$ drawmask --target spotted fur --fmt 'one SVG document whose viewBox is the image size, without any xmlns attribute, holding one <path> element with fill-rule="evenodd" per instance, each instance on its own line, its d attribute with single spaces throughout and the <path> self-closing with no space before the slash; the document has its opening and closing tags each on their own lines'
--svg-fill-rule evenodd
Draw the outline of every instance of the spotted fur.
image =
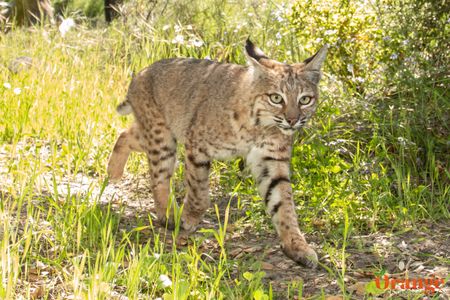
<svg viewBox="0 0 450 300">
<path fill-rule="evenodd" d="M 126 99 L 118 108 L 119 114 L 133 113 L 136 121 L 130 128 L 119 136 L 109 161 L 108 170 L 111 179 L 119 179 L 122 175 L 125 164 L 131 151 L 144 151 L 149 158 L 153 192 L 158 219 L 165 221 L 168 216 L 169 183 L 175 164 L 177 143 L 185 144 L 186 190 L 181 224 L 185 230 L 191 231 L 195 229 L 209 205 L 209 173 L 212 160 L 244 156 L 257 182 L 259 192 L 265 203 L 281 241 L 281 246 L 285 254 L 297 262 L 314 267 L 318 259 L 316 253 L 308 244 L 299 229 L 293 200 L 289 169 L 293 140 L 293 133 L 302 128 L 313 115 L 318 103 L 318 84 L 320 77 L 320 69 L 326 55 L 326 47 L 304 62 L 290 65 L 278 62 L 269 58 L 248 39 L 246 46 L 248 66 L 213 62 L 209 60 L 189 59 L 173 59 L 158 61 L 135 76 L 130 85 Z"/>
</svg>

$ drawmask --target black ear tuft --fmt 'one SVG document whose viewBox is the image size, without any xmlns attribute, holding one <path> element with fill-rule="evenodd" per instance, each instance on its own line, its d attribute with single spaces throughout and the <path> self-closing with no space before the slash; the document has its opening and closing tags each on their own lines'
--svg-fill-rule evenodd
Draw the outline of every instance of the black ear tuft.
<svg viewBox="0 0 450 300">
<path fill-rule="evenodd" d="M 317 53 L 314 54 L 314 55 L 304 60 L 303 62 L 305 65 L 309 63 L 316 57 Z"/>
<path fill-rule="evenodd" d="M 250 38 L 247 38 L 245 48 L 248 55 L 257 61 L 261 60 L 262 59 L 268 59 L 268 57 L 258 48 L 251 42 Z"/>
</svg>

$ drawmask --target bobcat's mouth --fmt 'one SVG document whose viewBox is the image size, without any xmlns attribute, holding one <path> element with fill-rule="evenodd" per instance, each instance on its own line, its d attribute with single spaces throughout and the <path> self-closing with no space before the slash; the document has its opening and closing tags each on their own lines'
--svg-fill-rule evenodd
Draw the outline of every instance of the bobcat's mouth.
<svg viewBox="0 0 450 300">
<path fill-rule="evenodd" d="M 304 118 L 300 118 L 293 126 L 289 125 L 287 121 L 285 119 L 278 117 L 275 116 L 273 119 L 276 124 L 277 127 L 285 134 L 291 135 L 296 131 L 300 130 L 306 123 L 306 119 Z"/>
</svg>

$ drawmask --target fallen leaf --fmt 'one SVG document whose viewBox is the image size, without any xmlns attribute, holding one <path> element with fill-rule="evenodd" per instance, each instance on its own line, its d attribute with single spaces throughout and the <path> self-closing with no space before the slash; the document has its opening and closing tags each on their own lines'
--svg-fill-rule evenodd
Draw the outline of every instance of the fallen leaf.
<svg viewBox="0 0 450 300">
<path fill-rule="evenodd" d="M 234 232 L 235 229 L 235 225 L 233 224 L 228 224 L 226 230 L 228 232 Z"/>
<path fill-rule="evenodd" d="M 188 243 L 188 237 L 181 235 L 179 235 L 177 239 L 177 245 L 184 246 L 186 246 Z"/>
<path fill-rule="evenodd" d="M 272 270 L 276 267 L 272 264 L 267 262 L 262 262 L 261 264 L 261 268 L 264 270 Z"/>
<path fill-rule="evenodd" d="M 358 282 L 347 288 L 351 291 L 355 292 L 357 295 L 362 296 L 364 295 L 366 290 L 366 286 L 367 282 Z"/>
<path fill-rule="evenodd" d="M 242 253 L 243 250 L 240 248 L 236 248 L 232 250 L 229 253 L 230 257 L 233 258 L 234 258 L 241 253 Z"/>
<path fill-rule="evenodd" d="M 43 286 L 38 286 L 33 289 L 31 289 L 30 296 L 31 299 L 35 299 L 40 298 L 44 296 L 44 290 Z"/>
<path fill-rule="evenodd" d="M 415 270 L 416 273 L 420 273 L 421 271 L 425 269 L 425 266 L 421 265 L 419 265 Z"/>
<path fill-rule="evenodd" d="M 42 279 L 41 276 L 37 275 L 38 274 L 29 273 L 28 276 L 27 280 L 30 282 L 36 282 Z"/>
<path fill-rule="evenodd" d="M 433 272 L 436 277 L 445 278 L 448 276 L 449 272 L 448 267 L 442 267 L 438 266 L 434 268 Z"/>
<path fill-rule="evenodd" d="M 290 268 L 290 264 L 288 264 L 284 262 L 281 262 L 277 264 L 277 267 L 281 269 L 286 270 Z"/>
<path fill-rule="evenodd" d="M 403 260 L 401 260 L 400 262 L 399 260 L 398 267 L 401 272 L 402 271 L 405 269 L 405 264 Z"/>
<path fill-rule="evenodd" d="M 398 248 L 401 250 L 407 250 L 408 246 L 406 242 L 405 242 L 403 239 L 401 243 L 397 245 L 397 249 Z"/>
<path fill-rule="evenodd" d="M 252 253 L 262 250 L 262 247 L 260 246 L 252 246 L 254 247 L 249 247 L 245 249 L 244 248 L 244 252 L 248 253 Z"/>
<path fill-rule="evenodd" d="M 374 277 L 374 273 L 370 271 L 360 270 L 354 272 L 354 276 L 357 278 L 372 278 Z"/>
<path fill-rule="evenodd" d="M 38 268 L 29 268 L 28 271 L 29 274 L 38 275 L 40 273 Z"/>
</svg>

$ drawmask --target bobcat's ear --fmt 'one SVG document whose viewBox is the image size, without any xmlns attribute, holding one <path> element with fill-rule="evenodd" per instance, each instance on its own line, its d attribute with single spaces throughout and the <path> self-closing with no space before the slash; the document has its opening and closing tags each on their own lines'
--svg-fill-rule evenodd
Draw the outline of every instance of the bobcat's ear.
<svg viewBox="0 0 450 300">
<path fill-rule="evenodd" d="M 320 71 L 323 63 L 326 57 L 328 46 L 324 45 L 317 53 L 303 61 L 304 66 L 303 70 L 311 81 L 317 84 L 319 81 L 321 76 L 321 72 Z"/>
<path fill-rule="evenodd" d="M 246 40 L 245 51 L 247 61 L 249 65 L 259 69 L 266 63 L 264 62 L 270 59 L 265 55 L 261 49 L 256 46 L 251 42 L 249 38 Z"/>
<path fill-rule="evenodd" d="M 255 45 L 253 43 L 249 38 L 247 38 L 245 48 L 245 52 L 248 60 L 259 62 L 262 59 L 268 59 L 268 57 L 264 54 L 262 50 Z"/>
</svg>

